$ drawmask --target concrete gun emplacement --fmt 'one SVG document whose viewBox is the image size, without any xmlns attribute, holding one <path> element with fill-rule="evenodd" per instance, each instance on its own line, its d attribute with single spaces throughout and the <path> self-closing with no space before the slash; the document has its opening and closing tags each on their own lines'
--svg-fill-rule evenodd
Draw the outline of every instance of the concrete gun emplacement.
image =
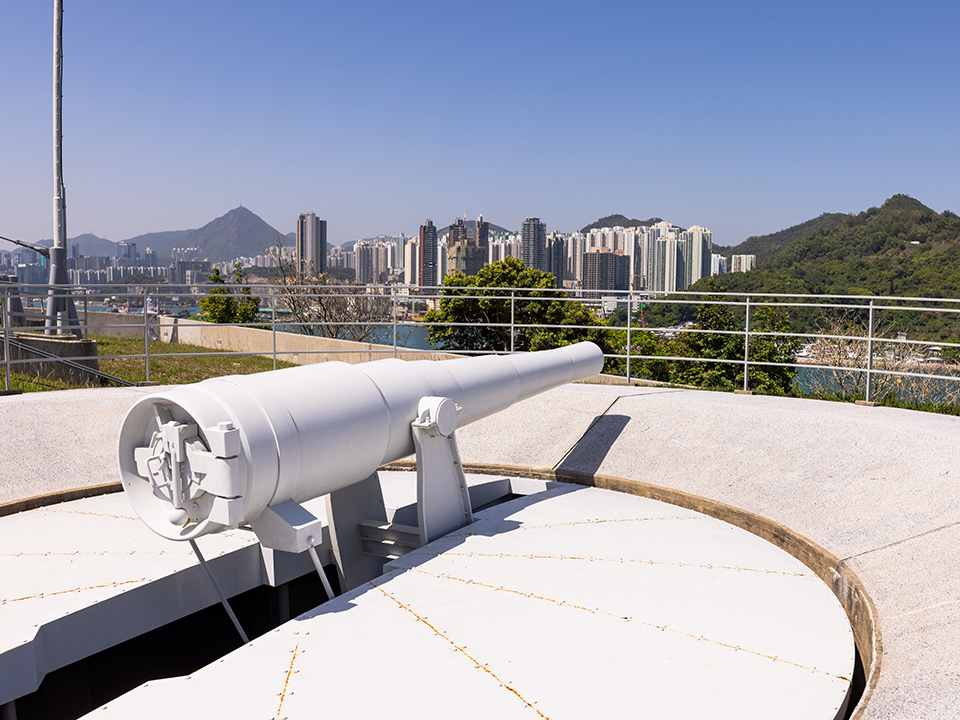
<svg viewBox="0 0 960 720">
<path fill-rule="evenodd" d="M 302 515 L 300 503 L 341 490 L 370 478 L 378 467 L 416 453 L 420 487 L 435 488 L 418 496 L 421 539 L 425 542 L 471 521 L 471 511 L 454 430 L 544 391 L 598 374 L 604 365 L 601 350 L 593 343 L 581 343 L 546 351 L 437 361 L 383 360 L 359 364 L 326 362 L 246 376 L 228 376 L 151 394 L 136 403 L 124 418 L 119 439 L 119 460 L 122 485 L 136 512 L 151 529 L 168 539 L 187 540 L 240 525 L 250 525 L 266 547 L 301 553 L 319 528 Z"/>
</svg>

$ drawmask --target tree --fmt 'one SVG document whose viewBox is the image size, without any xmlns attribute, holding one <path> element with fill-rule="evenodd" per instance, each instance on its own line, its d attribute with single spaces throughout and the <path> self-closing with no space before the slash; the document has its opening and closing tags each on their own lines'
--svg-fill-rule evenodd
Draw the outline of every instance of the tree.
<svg viewBox="0 0 960 720">
<path fill-rule="evenodd" d="M 670 381 L 670 362 L 665 360 L 641 359 L 635 356 L 658 356 L 669 355 L 668 345 L 661 341 L 654 333 L 639 326 L 636 318 L 633 318 L 629 340 L 629 352 L 631 356 L 630 377 L 665 382 Z M 608 330 L 609 342 L 617 355 L 628 355 L 628 337 L 626 329 Z M 626 376 L 627 364 L 625 357 L 607 360 L 606 372 Z M 622 327 L 626 322 L 627 313 L 619 308 L 608 320 L 609 326 Z"/>
<path fill-rule="evenodd" d="M 676 362 L 671 370 L 671 381 L 681 384 L 698 386 L 702 388 L 727 391 L 743 388 L 744 322 L 729 306 L 711 303 L 698 306 L 696 323 L 674 343 L 674 350 L 679 356 L 730 361 L 734 362 Z M 789 315 L 774 308 L 759 306 L 753 311 L 751 321 L 749 388 L 765 394 L 790 394 L 796 369 L 755 363 L 789 363 L 799 348 L 799 340 L 779 335 L 790 331 Z M 778 335 L 753 335 L 753 333 L 778 333 Z"/>
<path fill-rule="evenodd" d="M 867 337 L 870 333 L 867 317 L 861 312 L 850 309 L 839 309 L 816 329 L 819 336 L 811 346 L 813 361 L 823 367 L 804 374 L 803 389 L 814 397 L 827 398 L 857 399 L 866 397 L 868 363 L 871 350 L 873 354 L 871 382 L 871 399 L 878 402 L 904 401 L 925 405 L 960 405 L 960 382 L 924 377 L 925 374 L 960 377 L 960 364 L 945 358 L 931 367 L 922 362 L 926 347 L 907 343 L 907 336 L 898 332 L 892 318 L 880 322 L 873 327 L 874 343 L 871 349 Z"/>
<path fill-rule="evenodd" d="M 374 339 L 383 326 L 392 322 L 393 306 L 391 297 L 382 288 L 358 287 L 330 274 L 318 272 L 311 261 L 301 268 L 296 258 L 284 251 L 279 241 L 270 252 L 278 271 L 274 283 L 278 305 L 288 311 L 292 331 L 302 334 L 356 341 L 369 341 Z"/>
<path fill-rule="evenodd" d="M 586 340 L 593 341 L 608 353 L 610 342 L 599 320 L 583 303 L 570 299 L 555 289 L 555 280 L 552 274 L 526 267 L 518 258 L 509 258 L 486 265 L 474 276 L 467 276 L 457 270 L 445 278 L 438 307 L 427 312 L 423 321 L 430 325 L 427 339 L 430 344 L 441 349 L 503 352 L 547 349 Z M 511 323 L 514 329 L 511 339 Z"/>
<path fill-rule="evenodd" d="M 255 321 L 259 308 L 260 299 L 252 294 L 249 287 L 244 282 L 242 267 L 238 261 L 234 267 L 234 286 L 227 287 L 226 280 L 217 267 L 208 276 L 208 282 L 213 285 L 199 301 L 201 312 L 199 316 L 204 321 L 216 323 L 251 323 Z"/>
</svg>

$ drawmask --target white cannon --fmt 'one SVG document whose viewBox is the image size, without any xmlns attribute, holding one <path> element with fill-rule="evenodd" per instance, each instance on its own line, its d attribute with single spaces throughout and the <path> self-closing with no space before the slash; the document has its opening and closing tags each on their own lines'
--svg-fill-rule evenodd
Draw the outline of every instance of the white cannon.
<svg viewBox="0 0 960 720">
<path fill-rule="evenodd" d="M 546 390 L 600 373 L 604 361 L 600 349 L 590 342 L 541 352 L 440 361 L 383 360 L 356 365 L 328 362 L 253 375 L 218 378 L 149 395 L 132 406 L 122 424 L 119 441 L 119 462 L 123 488 L 137 513 L 150 528 L 167 539 L 186 540 L 248 523 L 266 547 L 301 553 L 318 537 L 319 522 L 299 504 L 368 480 L 380 466 L 416 452 L 418 469 L 418 515 L 422 543 L 471 522 L 471 507 L 453 432 L 458 428 Z"/>
</svg>

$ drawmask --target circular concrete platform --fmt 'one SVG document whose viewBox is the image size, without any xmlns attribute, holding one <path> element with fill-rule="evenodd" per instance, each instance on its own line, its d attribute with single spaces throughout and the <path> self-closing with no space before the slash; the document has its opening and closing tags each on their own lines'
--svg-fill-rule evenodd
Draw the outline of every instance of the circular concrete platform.
<svg viewBox="0 0 960 720">
<path fill-rule="evenodd" d="M 249 718 L 362 717 L 426 718 L 743 717 L 770 716 L 808 720 L 842 717 L 851 683 L 855 653 L 851 628 L 836 597 L 813 572 L 787 553 L 739 528 L 689 510 L 646 499 L 603 490 L 551 483 L 547 490 L 480 511 L 474 524 L 393 561 L 383 576 L 306 613 L 188 677 L 148 683 L 92 713 L 93 717 L 167 718 L 172 709 L 189 709 L 191 716 L 233 716 Z"/>
</svg>

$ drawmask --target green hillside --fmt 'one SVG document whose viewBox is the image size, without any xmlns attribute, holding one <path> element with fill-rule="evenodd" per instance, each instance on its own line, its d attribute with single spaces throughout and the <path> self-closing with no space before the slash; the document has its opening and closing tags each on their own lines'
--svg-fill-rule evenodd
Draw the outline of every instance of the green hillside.
<svg viewBox="0 0 960 720">
<path fill-rule="evenodd" d="M 777 254 L 789 243 L 814 233 L 824 230 L 832 230 L 850 215 L 837 213 L 824 213 L 819 217 L 771 234 L 760 236 L 751 236 L 738 245 L 723 249 L 722 254 L 728 258 L 734 254 L 752 254 L 756 256 L 758 264 Z"/>
<path fill-rule="evenodd" d="M 779 251 L 766 258 L 753 272 L 725 275 L 721 283 L 734 292 L 799 292 L 821 294 L 893 295 L 939 297 L 960 297 L 960 217 L 949 211 L 939 214 L 909 196 L 895 195 L 882 205 L 854 215 L 844 216 L 834 228 L 825 227 L 786 243 Z M 690 289 L 699 290 L 706 289 L 705 281 L 701 281 Z"/>
<path fill-rule="evenodd" d="M 748 273 L 733 273 L 714 279 L 715 285 L 738 293 L 795 293 L 879 296 L 885 295 L 960 298 L 960 217 L 949 211 L 938 213 L 906 195 L 895 195 L 878 208 L 874 207 L 855 215 L 844 216 L 836 226 L 823 228 L 788 242 Z M 960 316 L 913 312 L 884 313 L 896 329 L 910 332 L 911 337 L 946 340 L 960 337 Z M 805 313 L 793 312 L 794 320 L 807 329 L 814 323 Z M 711 291 L 710 280 L 704 279 L 690 287 L 692 291 Z"/>
</svg>

